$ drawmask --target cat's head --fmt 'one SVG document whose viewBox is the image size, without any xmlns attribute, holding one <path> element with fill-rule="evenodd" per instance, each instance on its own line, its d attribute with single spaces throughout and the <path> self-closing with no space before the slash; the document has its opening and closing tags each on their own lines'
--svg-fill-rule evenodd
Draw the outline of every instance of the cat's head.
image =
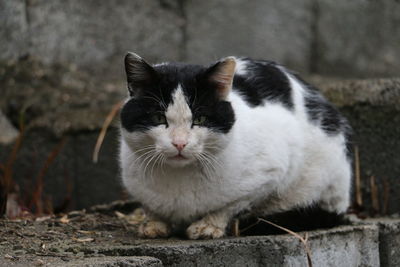
<svg viewBox="0 0 400 267">
<path fill-rule="evenodd" d="M 121 114 L 122 135 L 129 146 L 144 160 L 155 164 L 162 163 L 177 167 L 186 166 L 195 162 L 202 162 L 211 161 L 214 154 L 225 147 L 228 141 L 228 135 L 235 121 L 234 112 L 228 98 L 231 88 L 236 65 L 233 57 L 226 58 L 208 67 L 176 63 L 165 63 L 151 66 L 136 54 L 128 53 L 125 58 L 125 65 L 129 94 L 129 98 L 122 109 Z"/>
</svg>

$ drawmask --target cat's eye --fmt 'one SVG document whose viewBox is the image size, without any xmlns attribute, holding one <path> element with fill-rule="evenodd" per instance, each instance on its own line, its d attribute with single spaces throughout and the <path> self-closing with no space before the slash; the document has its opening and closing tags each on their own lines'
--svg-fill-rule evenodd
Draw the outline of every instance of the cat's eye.
<svg viewBox="0 0 400 267">
<path fill-rule="evenodd" d="M 204 125 L 206 123 L 207 119 L 207 117 L 205 116 L 197 116 L 199 117 L 195 117 L 193 120 L 193 125 Z"/>
<path fill-rule="evenodd" d="M 155 124 L 159 125 L 160 124 L 165 124 L 167 123 L 166 118 L 164 115 L 160 114 L 155 114 L 152 116 L 152 120 Z"/>
</svg>

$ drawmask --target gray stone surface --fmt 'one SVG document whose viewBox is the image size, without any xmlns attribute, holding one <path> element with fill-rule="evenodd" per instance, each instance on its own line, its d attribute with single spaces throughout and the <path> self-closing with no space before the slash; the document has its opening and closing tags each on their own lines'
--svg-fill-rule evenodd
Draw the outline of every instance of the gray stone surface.
<svg viewBox="0 0 400 267">
<path fill-rule="evenodd" d="M 288 235 L 262 236 L 199 241 L 169 240 L 137 240 L 131 245 L 111 247 L 86 247 L 85 256 L 101 254 L 109 256 L 148 256 L 155 257 L 161 260 L 164 266 L 307 266 L 306 254 L 303 246 L 296 237 Z M 309 233 L 309 245 L 312 252 L 311 256 L 314 266 L 379 266 L 378 229 L 377 225 L 365 225 L 361 226 L 344 226 L 327 230 L 314 231 Z M 82 250 L 77 247 L 77 251 Z"/>
<path fill-rule="evenodd" d="M 21 0 L 2 0 L 0 3 L 0 19 L 1 23 L 0 28 L 0 60 L 13 60 L 21 56 L 27 52 L 28 46 L 28 23 L 26 14 L 25 3 L 27 1 Z"/>
<path fill-rule="evenodd" d="M 0 1 L 0 16 L 3 23 L 0 26 L 0 61 L 14 61 L 28 53 L 49 64 L 64 64 L 76 66 L 82 71 L 89 71 L 97 74 L 96 79 L 114 79 L 122 75 L 121 59 L 128 50 L 135 51 L 151 61 L 182 60 L 199 63 L 206 63 L 226 55 L 240 55 L 273 59 L 304 73 L 309 72 L 330 75 L 361 77 L 389 77 L 399 73 L 400 65 L 398 61 L 400 37 L 400 4 L 397 0 L 356 1 L 302 0 L 267 1 L 257 0 L 245 2 L 239 0 L 227 1 L 164 0 L 134 1 L 125 0 L 119 1 L 115 0 L 99 3 L 93 0 L 87 1 L 62 0 L 48 1 L 41 0 L 25 1 L 21 0 L 9 1 Z"/>
<path fill-rule="evenodd" d="M 122 257 L 108 257 L 104 256 L 100 257 L 81 257 L 82 259 L 64 261 L 61 257 L 50 256 L 44 257 L 41 259 L 32 260 L 29 256 L 25 258 L 23 257 L 18 257 L 18 259 L 12 260 L 5 258 L 4 259 L 2 254 L 0 257 L 0 267 L 8 267 L 12 266 L 16 267 L 37 266 L 46 266 L 69 267 L 163 267 L 162 261 L 154 257 L 148 257 L 144 256 L 136 257 L 138 256 Z"/>
<path fill-rule="evenodd" d="M 12 125 L 1 111 L 0 109 L 0 144 L 6 145 L 11 143 L 17 138 L 18 134 L 18 132 L 16 128 Z"/>
<path fill-rule="evenodd" d="M 390 78 L 355 80 L 356 79 L 346 80 L 338 80 L 328 81 L 325 79 L 314 78 L 315 83 L 327 98 L 328 98 L 337 106 L 341 107 L 359 104 L 366 104 L 376 106 L 383 106 L 392 108 L 396 110 L 400 108 L 400 78 Z"/>
<path fill-rule="evenodd" d="M 224 56 L 237 55 L 276 60 L 293 68 L 307 71 L 309 66 L 312 33 L 311 29 L 312 19 L 311 1 L 303 0 L 275 1 L 271 0 L 243 1 L 238 0 L 230 1 L 202 1 L 188 0 L 185 5 L 187 24 L 186 28 L 187 36 L 187 60 L 191 62 L 209 63 Z"/>
<path fill-rule="evenodd" d="M 66 264 L 61 264 L 57 266 L 74 267 L 82 266 L 85 267 L 122 267 L 120 266 L 127 267 L 163 267 L 162 261 L 156 258 L 152 257 L 141 256 L 143 257 L 106 257 L 90 258 L 83 260 L 76 261 Z"/>
<path fill-rule="evenodd" d="M 391 267 L 400 266 L 400 219 L 392 220 L 384 220 L 380 219 L 378 222 L 380 230 L 379 238 L 379 242 L 380 258 L 381 266 L 386 266 Z"/>
<path fill-rule="evenodd" d="M 271 235 L 234 237 L 211 240 L 187 240 L 174 237 L 166 239 L 139 239 L 132 231 L 133 224 L 128 229 L 121 224 L 116 224 L 113 211 L 116 206 L 112 205 L 104 208 L 102 218 L 103 224 L 108 221 L 104 214 L 109 214 L 109 220 L 114 222 L 114 227 L 103 227 L 99 225 L 94 226 L 90 221 L 96 218 L 101 218 L 89 213 L 83 217 L 84 211 L 70 213 L 70 223 L 54 227 L 54 221 L 48 221 L 36 222 L 33 240 L 38 237 L 45 239 L 46 249 L 41 249 L 43 243 L 39 242 L 32 247 L 24 245 L 19 247 L 15 246 L 0 247 L 5 256 L 0 256 L 0 266 L 26 266 L 30 264 L 52 266 L 195 266 L 308 266 L 304 247 L 297 237 L 288 234 L 282 235 Z M 375 218 L 366 220 L 354 219 L 349 224 L 323 230 L 314 230 L 306 232 L 298 232 L 299 236 L 307 237 L 307 243 L 310 249 L 313 266 L 398 266 L 400 253 L 398 249 L 400 233 L 400 219 Z M 8 230 L 3 231 L 5 240 L 15 240 L 16 233 L 10 229 L 22 227 L 32 229 L 33 222 L 18 222 L 2 221 Z M 93 242 L 76 242 L 71 229 L 94 237 Z M 48 240 L 44 238 L 55 233 L 71 233 L 62 240 L 53 236 Z M 29 231 L 24 234 L 33 233 Z"/>
<path fill-rule="evenodd" d="M 112 107 L 126 97 L 127 88 L 122 78 L 117 81 L 100 82 L 92 79 L 90 75 L 68 66 L 60 65 L 49 67 L 30 57 L 6 64 L 0 66 L 0 85 L 1 91 L 0 108 L 14 124 L 18 124 L 21 112 L 23 113 L 25 128 L 46 128 L 59 137 L 68 132 L 100 129 L 107 115 L 111 111 Z"/>
<path fill-rule="evenodd" d="M 398 75 L 400 71 L 400 61 L 398 60 L 400 53 L 400 2 L 395 0 L 384 0 L 370 1 L 358 0 L 350 1 L 342 0 L 338 1 L 322 0 L 317 0 L 317 10 L 316 51 L 315 61 L 316 66 L 315 71 L 321 74 L 328 75 L 334 75 L 348 77 L 367 77 L 374 76 L 387 77 Z"/>
<path fill-rule="evenodd" d="M 114 78 L 122 73 L 122 59 L 127 51 L 134 51 L 152 60 L 178 60 L 182 58 L 182 40 L 183 36 L 180 28 L 183 22 L 176 1 L 159 1 L 155 0 L 147 1 L 131 1 L 127 0 L 119 1 L 105 1 L 100 4 L 96 1 L 88 1 L 60 0 L 52 1 L 37 0 L 33 1 L 1 1 L 1 16 L 5 18 L 7 24 L 0 26 L 1 46 L 6 51 L 0 59 L 16 59 L 19 55 L 28 53 L 38 58 L 45 63 L 66 63 L 75 65 L 100 75 Z"/>
</svg>

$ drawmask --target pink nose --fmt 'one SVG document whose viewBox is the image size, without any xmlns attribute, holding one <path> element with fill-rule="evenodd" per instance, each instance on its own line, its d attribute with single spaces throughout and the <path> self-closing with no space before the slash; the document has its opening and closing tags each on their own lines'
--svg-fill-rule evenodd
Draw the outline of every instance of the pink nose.
<svg viewBox="0 0 400 267">
<path fill-rule="evenodd" d="M 179 152 L 180 152 L 184 149 L 187 144 L 188 143 L 180 142 L 172 142 L 172 144 L 176 147 Z"/>
</svg>

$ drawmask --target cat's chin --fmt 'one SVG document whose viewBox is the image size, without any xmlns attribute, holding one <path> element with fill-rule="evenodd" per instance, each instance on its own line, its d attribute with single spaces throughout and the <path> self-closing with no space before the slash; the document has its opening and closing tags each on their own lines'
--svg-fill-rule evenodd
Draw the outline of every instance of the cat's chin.
<svg viewBox="0 0 400 267">
<path fill-rule="evenodd" d="M 178 156 L 168 157 L 165 162 L 165 163 L 172 167 L 174 167 L 178 168 L 187 166 L 193 163 L 194 161 L 194 160 L 188 157 L 180 156 L 182 155 L 176 155 Z"/>
</svg>

